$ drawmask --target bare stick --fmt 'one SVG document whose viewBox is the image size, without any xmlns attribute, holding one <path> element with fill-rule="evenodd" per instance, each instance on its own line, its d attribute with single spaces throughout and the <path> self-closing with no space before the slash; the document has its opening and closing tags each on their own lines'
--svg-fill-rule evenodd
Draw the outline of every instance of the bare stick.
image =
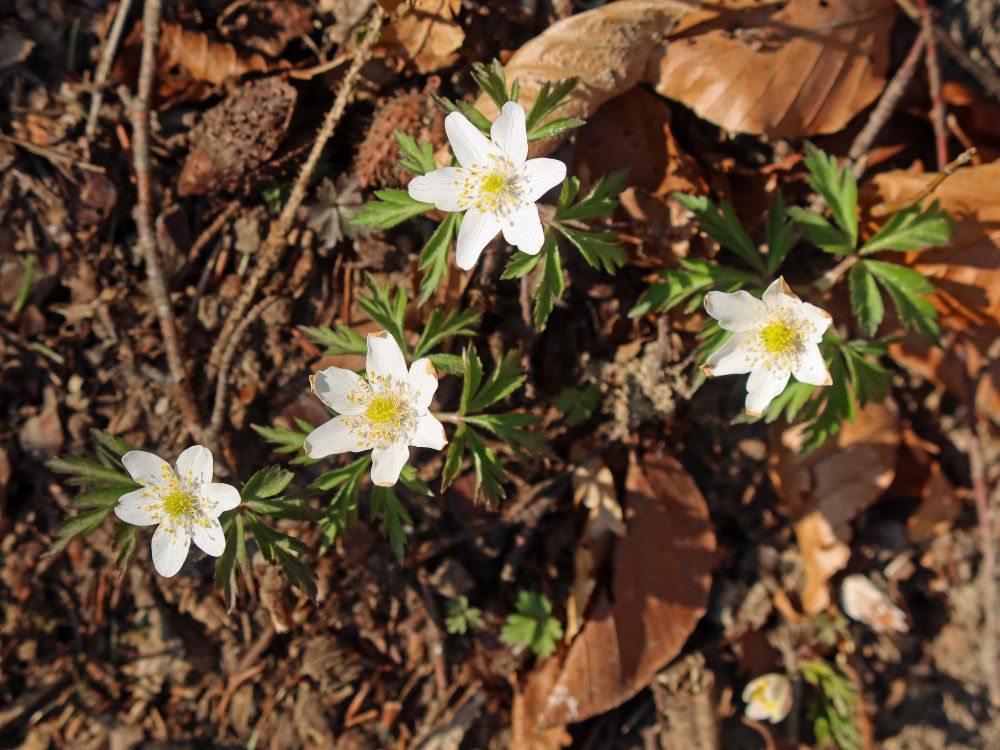
<svg viewBox="0 0 1000 750">
<path fill-rule="evenodd" d="M 173 383 L 173 395 L 180 409 L 187 428 L 195 439 L 200 439 L 201 433 L 196 407 L 189 388 L 179 346 L 175 321 L 158 256 L 153 224 L 151 161 L 149 147 L 149 108 L 156 66 L 159 24 L 162 0 L 146 0 L 143 15 L 143 42 L 137 95 L 132 111 L 134 168 L 136 177 L 137 201 L 135 216 L 139 237 L 139 248 L 144 258 L 150 295 L 159 322 L 169 369 Z"/>
<path fill-rule="evenodd" d="M 257 255 L 257 263 L 234 306 L 227 317 L 210 356 L 207 368 L 209 378 L 217 373 L 221 364 L 222 355 L 237 324 L 241 320 L 263 282 L 281 257 L 287 245 L 287 238 L 297 211 L 304 197 L 311 176 L 328 140 L 332 135 L 344 112 L 355 87 L 361 68 L 370 56 L 373 45 L 378 37 L 385 18 L 385 12 L 376 4 L 364 39 L 356 52 L 353 60 L 341 84 L 334 102 L 317 134 L 315 142 L 299 173 L 290 195 L 277 221 L 272 223 L 267 237 Z"/>
<path fill-rule="evenodd" d="M 103 47 L 101 55 L 96 68 L 93 84 L 95 89 L 92 95 L 85 133 L 87 141 L 91 140 L 96 132 L 100 109 L 103 101 L 104 89 L 121 38 L 132 0 L 120 0 L 116 14 Z"/>
<path fill-rule="evenodd" d="M 977 79 L 987 92 L 996 98 L 1000 98 L 1000 75 L 990 68 L 974 60 L 942 29 L 932 23 L 932 27 L 934 38 L 948 54 L 971 75 Z M 895 0 L 896 4 L 916 23 L 922 24 L 922 15 L 910 0 Z"/>
<path fill-rule="evenodd" d="M 211 447 L 218 439 L 222 424 L 225 408 L 226 391 L 229 383 L 230 369 L 233 358 L 241 340 L 247 329 L 258 319 L 265 309 L 279 298 L 271 296 L 262 300 L 250 310 L 248 314 L 242 319 L 233 334 L 222 356 L 221 366 L 217 378 L 214 404 L 209 427 L 204 436 L 204 441 Z"/>
<path fill-rule="evenodd" d="M 863 128 L 854 139 L 848 154 L 855 176 L 859 178 L 867 166 L 861 159 L 870 149 L 876 138 L 891 117 L 915 72 L 917 64 L 923 52 L 926 41 L 925 36 L 921 34 L 916 39 L 905 59 L 885 89 Z"/>
<path fill-rule="evenodd" d="M 938 170 L 942 171 L 948 163 L 948 134 L 945 121 L 945 108 L 941 90 L 941 76 L 933 25 L 931 13 L 926 0 L 917 0 L 917 4 L 921 12 L 921 21 L 922 35 L 925 39 L 927 47 L 925 59 L 927 70 L 932 105 L 931 118 L 935 135 L 935 146 Z"/>
<path fill-rule="evenodd" d="M 965 375 L 967 390 L 967 408 L 970 432 L 969 451 L 970 474 L 972 479 L 981 538 L 982 566 L 980 572 L 980 580 L 983 587 L 983 602 L 985 633 L 982 646 L 982 657 L 991 703 L 995 706 L 1000 706 L 1000 666 L 997 661 L 998 657 L 997 640 L 998 636 L 997 611 L 998 600 L 996 576 L 996 555 L 993 512 L 987 491 L 983 453 L 979 433 L 979 417 L 976 402 L 976 392 L 979 379 L 979 374 L 970 372 L 967 343 L 964 339 L 960 338 L 955 342 L 955 351 Z"/>
</svg>

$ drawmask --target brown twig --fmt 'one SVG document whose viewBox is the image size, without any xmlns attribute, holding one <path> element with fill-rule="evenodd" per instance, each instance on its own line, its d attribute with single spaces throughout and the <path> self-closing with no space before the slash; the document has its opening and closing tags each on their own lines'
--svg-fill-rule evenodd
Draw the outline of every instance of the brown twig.
<svg viewBox="0 0 1000 750">
<path fill-rule="evenodd" d="M 924 50 L 926 42 L 924 35 L 918 35 L 906 57 L 885 89 L 863 128 L 857 135 L 851 145 L 848 154 L 855 177 L 860 177 L 866 167 L 866 163 L 861 159 L 870 149 L 875 139 L 892 115 L 914 74 L 919 60 Z"/>
<path fill-rule="evenodd" d="M 366 35 L 356 52 L 353 60 L 341 84 L 336 97 L 319 130 L 312 148 L 299 173 L 290 195 L 277 221 L 272 223 L 267 237 L 257 255 L 257 263 L 234 306 L 227 317 L 208 361 L 207 371 L 210 377 L 217 373 L 228 341 L 239 322 L 243 317 L 260 287 L 280 258 L 286 248 L 288 235 L 313 173 L 327 142 L 336 128 L 353 93 L 361 68 L 370 57 L 373 45 L 378 37 L 385 18 L 385 11 L 376 3 L 369 23 Z"/>
<path fill-rule="evenodd" d="M 227 346 L 223 353 L 217 378 L 213 409 L 209 426 L 204 437 L 205 442 L 211 447 L 216 443 L 220 432 L 225 409 L 226 392 L 228 387 L 231 363 L 240 342 L 247 329 L 257 320 L 266 308 L 276 301 L 278 297 L 271 296 L 262 300 L 250 310 L 248 314 L 242 319 L 231 337 Z"/>
<path fill-rule="evenodd" d="M 986 66 L 972 59 L 943 29 L 931 23 L 932 31 L 935 41 L 961 66 L 971 75 L 977 79 L 987 92 L 1000 100 L 1000 75 Z M 922 24 L 922 15 L 916 6 L 909 0 L 895 0 L 896 4 L 917 24 Z"/>
<path fill-rule="evenodd" d="M 139 248 L 145 263 L 150 296 L 159 322 L 172 383 L 173 396 L 181 411 L 188 430 L 196 440 L 202 438 L 196 407 L 188 383 L 178 341 L 176 325 L 158 255 L 153 225 L 151 162 L 149 146 L 149 108 L 157 59 L 158 37 L 162 0 L 146 0 L 143 15 L 143 42 L 137 95 L 133 103 L 132 115 L 133 129 L 133 161 L 136 178 L 137 198 L 135 216 L 139 237 Z"/>
<path fill-rule="evenodd" d="M 995 706 L 1000 706 L 1000 665 L 998 661 L 998 628 L 997 615 L 998 597 L 996 577 L 996 545 L 994 531 L 994 514 L 986 483 L 985 465 L 979 431 L 979 416 L 975 397 L 980 374 L 971 372 L 966 340 L 960 337 L 955 343 L 955 352 L 963 371 L 966 381 L 967 413 L 969 424 L 969 461 L 981 538 L 982 567 L 980 571 L 980 579 L 983 590 L 983 600 L 985 636 L 982 645 L 982 657 L 991 703 Z"/>
<path fill-rule="evenodd" d="M 927 48 L 925 58 L 932 105 L 931 118 L 935 136 L 935 148 L 937 160 L 938 170 L 943 170 L 948 162 L 948 134 L 945 118 L 945 107 L 941 90 L 942 86 L 940 69 L 931 12 L 926 0 L 916 0 L 921 16 L 921 34 L 925 39 Z"/>
<path fill-rule="evenodd" d="M 92 95 L 85 132 L 85 137 L 88 142 L 95 136 L 104 94 L 104 89 L 123 31 L 126 19 L 130 10 L 132 0 L 120 0 L 115 17 L 105 40 L 95 73 L 93 84 L 95 89 Z"/>
<path fill-rule="evenodd" d="M 195 263 L 203 250 L 221 230 L 225 224 L 240 208 L 240 201 L 231 201 L 200 234 L 189 250 L 187 261 L 189 265 Z"/>
</svg>

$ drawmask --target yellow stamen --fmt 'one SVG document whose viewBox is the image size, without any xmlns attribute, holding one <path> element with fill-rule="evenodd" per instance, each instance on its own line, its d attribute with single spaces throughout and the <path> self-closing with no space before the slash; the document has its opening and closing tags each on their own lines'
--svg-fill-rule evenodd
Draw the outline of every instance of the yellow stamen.
<svg viewBox="0 0 1000 750">
<path fill-rule="evenodd" d="M 191 496 L 181 490 L 177 489 L 164 497 L 162 505 L 165 514 L 175 519 L 191 514 L 194 509 L 194 504 Z"/>
<path fill-rule="evenodd" d="M 396 400 L 386 396 L 379 396 L 372 399 L 369 404 L 366 411 L 366 416 L 372 423 L 379 424 L 384 424 L 398 418 L 398 404 Z"/>
<path fill-rule="evenodd" d="M 760 337 L 767 352 L 771 354 L 784 354 L 798 347 L 802 335 L 782 320 L 768 325 L 761 330 Z"/>
<path fill-rule="evenodd" d="M 504 188 L 507 181 L 503 175 L 499 173 L 491 173 L 484 178 L 481 186 L 483 191 L 496 195 L 498 195 Z"/>
</svg>

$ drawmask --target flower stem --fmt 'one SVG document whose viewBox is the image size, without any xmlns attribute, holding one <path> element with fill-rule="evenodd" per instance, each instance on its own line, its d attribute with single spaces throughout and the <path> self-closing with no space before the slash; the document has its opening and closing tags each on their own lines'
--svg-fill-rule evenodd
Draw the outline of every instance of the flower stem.
<svg viewBox="0 0 1000 750">
<path fill-rule="evenodd" d="M 822 275 L 815 283 L 816 288 L 821 292 L 826 292 L 834 286 L 844 273 L 848 271 L 861 257 L 857 255 L 852 255 L 845 258 L 835 266 Z"/>
<path fill-rule="evenodd" d="M 457 424 L 462 424 L 465 420 L 464 415 L 452 412 L 431 412 L 439 421 Z"/>
</svg>

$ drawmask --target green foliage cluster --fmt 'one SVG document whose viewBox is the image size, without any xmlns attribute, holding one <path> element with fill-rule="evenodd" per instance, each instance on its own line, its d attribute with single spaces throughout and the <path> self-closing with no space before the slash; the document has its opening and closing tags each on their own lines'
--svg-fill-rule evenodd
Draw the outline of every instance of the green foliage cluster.
<svg viewBox="0 0 1000 750">
<path fill-rule="evenodd" d="M 562 624 L 552 616 L 552 604 L 546 596 L 535 592 L 522 590 L 518 593 L 515 612 L 508 616 L 507 620 L 501 631 L 501 637 L 507 644 L 527 647 L 538 656 L 547 657 L 553 654 L 559 641 L 564 636 Z"/>
</svg>

